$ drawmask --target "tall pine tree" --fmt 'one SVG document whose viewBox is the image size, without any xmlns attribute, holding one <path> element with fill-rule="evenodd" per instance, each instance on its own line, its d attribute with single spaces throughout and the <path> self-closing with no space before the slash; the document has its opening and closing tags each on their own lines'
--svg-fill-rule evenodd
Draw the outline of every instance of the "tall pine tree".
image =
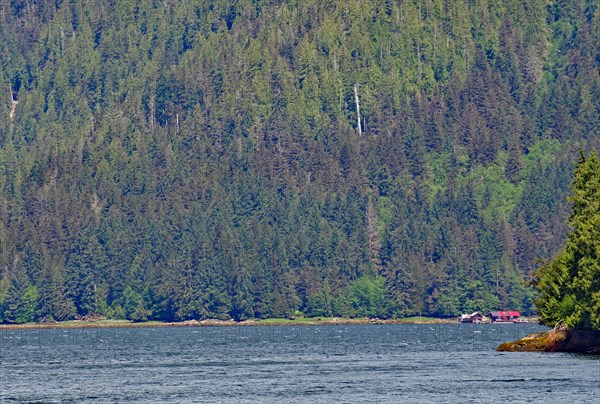
<svg viewBox="0 0 600 404">
<path fill-rule="evenodd" d="M 568 222 L 571 228 L 565 249 L 553 260 L 539 269 L 537 286 L 539 294 L 537 304 L 540 310 L 543 324 L 552 325 L 562 321 L 570 328 L 593 329 L 600 330 L 600 165 L 596 153 L 592 152 L 587 159 L 582 152 L 576 167 L 573 183 L 573 194 L 569 200 L 574 204 Z"/>
</svg>

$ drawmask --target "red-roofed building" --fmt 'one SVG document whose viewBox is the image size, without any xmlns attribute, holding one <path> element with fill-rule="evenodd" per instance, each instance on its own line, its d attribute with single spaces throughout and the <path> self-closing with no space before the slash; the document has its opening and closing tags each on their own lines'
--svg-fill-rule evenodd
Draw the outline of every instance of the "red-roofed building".
<svg viewBox="0 0 600 404">
<path fill-rule="evenodd" d="M 513 322 L 519 318 L 521 314 L 517 311 L 493 311 L 489 313 L 489 316 L 492 320 L 492 322 Z"/>
</svg>

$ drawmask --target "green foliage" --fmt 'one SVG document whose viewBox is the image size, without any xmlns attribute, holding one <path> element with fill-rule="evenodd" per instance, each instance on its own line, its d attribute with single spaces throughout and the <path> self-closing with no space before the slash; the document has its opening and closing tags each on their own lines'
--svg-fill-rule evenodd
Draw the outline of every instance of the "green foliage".
<svg viewBox="0 0 600 404">
<path fill-rule="evenodd" d="M 334 314 L 334 309 L 336 302 L 334 297 L 332 296 L 330 287 L 328 281 L 325 281 L 322 290 L 310 296 L 307 309 L 307 315 L 310 317 L 332 317 Z"/>
<path fill-rule="evenodd" d="M 385 283 L 385 278 L 378 276 L 362 276 L 350 284 L 342 291 L 337 303 L 339 312 L 344 316 L 349 317 L 372 317 L 387 318 L 393 309 L 393 303 L 389 296 Z"/>
<path fill-rule="evenodd" d="M 134 292 L 131 287 L 127 287 L 123 293 L 123 302 L 122 309 L 124 310 L 125 318 L 133 320 L 133 315 L 140 306 L 143 308 L 143 300 L 140 294 Z"/>
<path fill-rule="evenodd" d="M 39 293 L 38 306 L 36 313 L 36 320 L 51 320 L 62 321 L 74 319 L 76 315 L 76 310 L 72 300 L 68 298 L 65 290 L 63 268 L 55 266 L 49 266 L 44 272 L 38 288 Z"/>
<path fill-rule="evenodd" d="M 10 281 L 1 309 L 3 321 L 7 323 L 23 323 L 32 322 L 35 318 L 35 310 L 37 305 L 38 293 L 37 288 L 31 285 L 24 271 L 21 268 L 17 273 Z"/>
<path fill-rule="evenodd" d="M 586 158 L 582 153 L 576 167 L 573 183 L 573 193 L 570 199 L 573 205 L 568 222 L 571 228 L 565 248 L 557 257 L 540 268 L 537 282 L 538 296 L 537 303 L 544 323 L 551 325 L 562 322 L 571 328 L 595 329 L 600 330 L 600 313 L 598 301 L 600 290 L 600 163 L 594 151 Z"/>
<path fill-rule="evenodd" d="M 100 275 L 97 271 L 96 261 L 97 257 L 94 255 L 93 246 L 96 240 L 81 238 L 69 256 L 67 266 L 67 270 L 69 274 L 68 286 L 71 292 L 70 297 L 74 302 L 78 315 L 83 316 L 96 313 L 98 309 L 97 294 L 97 285 L 95 278 Z"/>
<path fill-rule="evenodd" d="M 420 314 L 452 316 L 474 308 L 532 310 L 531 293 L 523 286 L 539 259 L 549 259 L 565 243 L 567 196 L 575 148 L 597 149 L 600 108 L 600 78 L 597 67 L 598 9 L 588 0 L 577 6 L 564 2 L 506 0 L 501 2 L 414 1 L 190 2 L 135 1 L 102 3 L 68 2 L 26 8 L 20 1 L 4 2 L 0 16 L 0 319 L 5 322 L 30 319 L 28 287 L 38 288 L 33 318 L 63 320 L 94 315 L 140 320 L 233 319 L 285 317 L 300 311 L 313 315 L 398 316 Z M 588 277 L 573 274 L 579 292 L 591 290 L 590 308 L 600 304 Z M 356 87 L 360 108 L 362 135 L 358 134 Z"/>
<path fill-rule="evenodd" d="M 459 297 L 455 294 L 450 291 L 451 290 L 446 290 L 444 294 L 442 294 L 438 300 L 436 314 L 442 317 L 453 317 L 460 313 L 462 308 L 460 304 Z M 465 307 L 464 311 L 468 311 Z"/>
<path fill-rule="evenodd" d="M 502 168 L 496 165 L 492 165 L 476 170 L 473 174 L 473 178 L 479 178 L 480 182 L 476 188 L 478 203 L 481 208 L 483 216 L 487 223 L 492 223 L 498 220 L 498 218 L 508 218 L 515 209 L 517 203 L 521 196 L 522 191 L 519 186 L 515 186 L 506 178 Z"/>
<path fill-rule="evenodd" d="M 8 278 L 4 278 L 0 280 L 0 322 L 4 322 L 4 306 L 5 308 L 4 302 L 6 299 L 9 287 L 9 280 Z"/>
<path fill-rule="evenodd" d="M 395 306 L 393 301 L 390 296 L 386 286 L 384 277 L 377 275 L 364 275 L 350 283 L 340 291 L 338 296 L 333 296 L 328 281 L 326 281 L 321 290 L 310 296 L 306 313 L 310 317 L 327 317 L 338 316 L 351 318 L 356 317 L 387 318 L 394 312 Z"/>
</svg>

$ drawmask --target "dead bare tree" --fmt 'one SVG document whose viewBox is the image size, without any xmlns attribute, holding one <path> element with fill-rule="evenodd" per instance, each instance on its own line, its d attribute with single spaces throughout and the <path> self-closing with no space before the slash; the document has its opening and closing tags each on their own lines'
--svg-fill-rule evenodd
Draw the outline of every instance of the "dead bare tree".
<svg viewBox="0 0 600 404">
<path fill-rule="evenodd" d="M 362 136 L 362 129 L 361 122 L 360 109 L 358 93 L 357 84 L 355 84 L 354 87 L 355 101 L 356 105 L 357 117 L 357 126 L 359 134 L 359 136 Z"/>
<path fill-rule="evenodd" d="M 16 109 L 18 102 L 15 98 L 12 89 L 13 88 L 9 85 L 10 98 L 11 102 L 11 108 L 9 113 L 9 117 L 11 121 L 12 120 L 15 118 L 16 114 Z"/>
</svg>

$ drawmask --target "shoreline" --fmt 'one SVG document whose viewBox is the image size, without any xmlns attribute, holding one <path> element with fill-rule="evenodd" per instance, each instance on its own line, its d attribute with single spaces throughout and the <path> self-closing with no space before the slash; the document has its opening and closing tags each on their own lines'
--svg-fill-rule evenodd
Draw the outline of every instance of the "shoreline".
<svg viewBox="0 0 600 404">
<path fill-rule="evenodd" d="M 203 320 L 189 320 L 177 322 L 150 321 L 144 322 L 134 322 L 127 320 L 74 320 L 61 322 L 43 323 L 5 324 L 0 324 L 0 331 L 7 330 L 46 329 L 71 329 L 94 328 L 141 328 L 164 327 L 219 327 L 262 326 L 304 326 L 327 325 L 369 325 L 422 324 L 456 324 L 456 319 L 421 317 L 412 317 L 401 319 L 339 318 L 333 317 L 331 318 L 302 318 L 292 319 L 276 318 L 259 320 L 255 319 L 239 321 L 211 319 Z"/>
</svg>

